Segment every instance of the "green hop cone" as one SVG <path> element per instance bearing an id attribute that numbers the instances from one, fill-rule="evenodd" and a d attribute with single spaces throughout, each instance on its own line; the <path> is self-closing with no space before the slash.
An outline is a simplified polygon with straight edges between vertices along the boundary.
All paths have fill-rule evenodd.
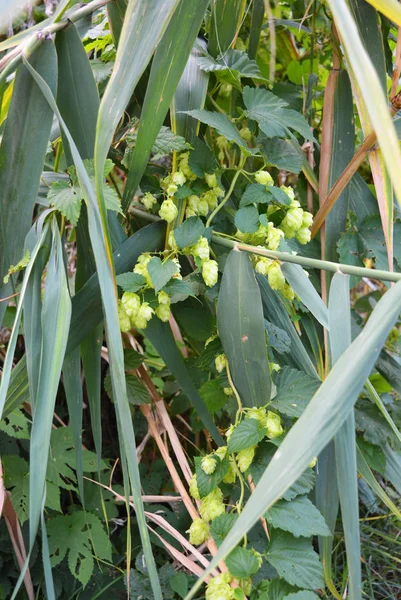
<path id="1" fill-rule="evenodd" d="M 141 201 L 144 205 L 147 210 L 151 209 L 153 205 L 157 203 L 157 200 L 154 195 L 147 191 L 141 199 Z"/>
<path id="2" fill-rule="evenodd" d="M 210 188 L 214 188 L 218 186 L 218 184 L 216 176 L 213 172 L 212 174 L 205 173 L 205 180 L 207 184 Z"/>
<path id="3" fill-rule="evenodd" d="M 307 227 L 302 227 L 296 232 L 296 236 L 295 236 L 297 240 L 301 245 L 305 245 L 311 241 L 311 232 L 309 228 Z"/>
<path id="4" fill-rule="evenodd" d="M 247 127 L 243 127 L 239 132 L 240 135 L 242 139 L 243 139 L 246 141 L 250 141 L 252 137 L 252 134 L 249 128 Z"/>
<path id="5" fill-rule="evenodd" d="M 248 469 L 252 462 L 254 458 L 255 454 L 256 446 L 252 446 L 242 450 L 237 453 L 236 458 L 238 467 L 243 474 Z"/>
<path id="6" fill-rule="evenodd" d="M 225 512 L 225 505 L 223 501 L 223 494 L 220 488 L 215 488 L 211 493 L 206 496 L 201 500 L 200 509 L 200 513 L 203 519 L 207 522 L 211 521 Z"/>
<path id="7" fill-rule="evenodd" d="M 227 484 L 231 484 L 235 483 L 237 474 L 236 475 L 235 464 L 235 460 L 231 457 L 230 456 L 229 463 L 229 469 L 227 473 L 223 478 L 223 482 Z"/>
<path id="8" fill-rule="evenodd" d="M 268 273 L 269 269 L 273 263 L 274 262 L 270 259 L 265 258 L 261 257 L 263 258 L 258 258 L 258 259 L 255 266 L 255 271 L 260 274 L 266 276 Z"/>
<path id="9" fill-rule="evenodd" d="M 200 500 L 200 496 L 198 488 L 196 474 L 194 474 L 191 479 L 189 483 L 189 492 L 192 498 L 196 500 Z"/>
<path id="10" fill-rule="evenodd" d="M 316 466 L 317 462 L 317 457 L 314 457 L 310 463 L 309 463 L 308 467 L 312 469 Z"/>
<path id="11" fill-rule="evenodd" d="M 274 227 L 273 223 L 270 222 L 268 223 L 266 239 L 265 240 L 266 244 L 271 251 L 276 251 L 279 247 L 281 238 L 285 236 L 283 231 L 279 229 Z"/>
<path id="12" fill-rule="evenodd" d="M 201 196 L 201 200 L 208 202 L 209 210 L 214 210 L 217 206 L 218 202 L 218 198 L 216 193 L 214 190 L 210 190 L 206 192 L 204 192 Z"/>
<path id="13" fill-rule="evenodd" d="M 220 354 L 216 356 L 215 361 L 215 365 L 216 369 L 220 374 L 226 367 L 226 358 L 225 354 Z"/>
<path id="14" fill-rule="evenodd" d="M 313 223 L 313 216 L 310 212 L 304 211 L 303 214 L 302 227 L 311 227 Z"/>
<path id="15" fill-rule="evenodd" d="M 121 303 L 126 313 L 131 320 L 137 315 L 141 305 L 140 297 L 136 294 L 131 292 L 124 292 L 124 293 L 121 299 Z"/>
<path id="16" fill-rule="evenodd" d="M 209 211 L 209 206 L 207 201 L 203 199 L 200 199 L 198 205 L 198 214 L 204 217 L 205 217 L 208 215 Z"/>
<path id="17" fill-rule="evenodd" d="M 302 208 L 290 208 L 287 212 L 285 217 L 284 217 L 283 221 L 288 228 L 297 231 L 302 227 L 303 217 L 304 212 Z"/>
<path id="18" fill-rule="evenodd" d="M 216 450 L 214 454 L 222 461 L 225 457 L 227 453 L 227 446 L 221 446 Z"/>
<path id="19" fill-rule="evenodd" d="M 134 268 L 134 273 L 142 275 L 145 279 L 148 286 L 152 288 L 154 287 L 151 279 L 149 274 L 147 266 L 151 259 L 151 255 L 146 253 L 139 256 L 137 263 Z"/>
<path id="20" fill-rule="evenodd" d="M 294 200 L 295 198 L 295 193 L 292 187 L 290 186 L 286 187 L 288 186 L 281 185 L 280 188 L 280 189 L 284 191 L 291 200 Z"/>
<path id="21" fill-rule="evenodd" d="M 119 301 L 118 306 L 118 315 L 120 330 L 123 332 L 127 332 L 131 330 L 131 322 L 129 316 L 126 312 L 124 307 L 121 302 L 122 301 Z"/>
<path id="22" fill-rule="evenodd" d="M 294 291 L 290 285 L 286 283 L 284 287 L 280 290 L 284 297 L 290 301 L 293 301 L 295 297 L 295 295 Z"/>
<path id="23" fill-rule="evenodd" d="M 211 456 L 209 455 L 204 457 L 201 461 L 201 467 L 204 472 L 209 475 L 213 473 L 215 470 L 217 466 L 217 461 Z"/>
<path id="24" fill-rule="evenodd" d="M 255 174 L 255 179 L 257 183 L 264 185 L 274 185 L 274 182 L 272 176 L 266 171 L 259 171 L 259 172 Z"/>
<path id="25" fill-rule="evenodd" d="M 238 586 L 244 593 L 247 597 L 251 592 L 252 588 L 252 581 L 250 577 L 238 580 Z"/>
<path id="26" fill-rule="evenodd" d="M 190 543 L 196 546 L 198 546 L 208 540 L 209 534 L 209 525 L 203 519 L 197 518 L 192 523 L 188 532 L 190 536 L 189 539 Z"/>
<path id="27" fill-rule="evenodd" d="M 198 257 L 203 261 L 205 260 L 209 260 L 210 250 L 208 240 L 204 237 L 200 237 L 200 238 L 197 243 L 190 248 L 190 252 L 195 258 Z"/>
<path id="28" fill-rule="evenodd" d="M 160 320 L 164 322 L 168 322 L 170 318 L 171 314 L 170 304 L 160 304 L 155 310 L 156 315 Z"/>
<path id="29" fill-rule="evenodd" d="M 266 417 L 266 409 L 262 407 L 258 408 L 256 407 L 252 407 L 254 408 L 246 409 L 246 418 L 250 418 L 258 420 L 259 423 L 262 423 Z"/>
<path id="30" fill-rule="evenodd" d="M 176 172 L 175 172 L 173 176 L 172 177 L 172 181 L 175 185 L 180 186 L 181 186 L 186 182 L 186 178 L 184 172 L 180 170 Z"/>
<path id="31" fill-rule="evenodd" d="M 210 579 L 210 580 L 206 588 L 206 594 L 205 596 L 206 600 L 233 600 L 235 597 L 233 588 L 231 588 L 230 584 L 232 580 L 232 576 L 227 572 L 226 572 Z"/>
<path id="32" fill-rule="evenodd" d="M 166 305 L 170 306 L 171 301 L 169 295 L 163 290 L 158 293 L 158 300 L 159 304 Z"/>
<path id="33" fill-rule="evenodd" d="M 263 562 L 263 558 L 262 554 L 258 552 L 258 551 L 253 548 L 251 548 L 252 553 L 254 554 L 257 559 L 259 564 L 259 569 L 262 566 Z"/>
<path id="34" fill-rule="evenodd" d="M 213 287 L 217 283 L 218 279 L 218 265 L 216 261 L 210 259 L 204 261 L 202 265 L 202 276 L 205 283 L 208 287 Z"/>
<path id="35" fill-rule="evenodd" d="M 280 416 L 268 410 L 266 417 L 266 419 L 262 421 L 262 426 L 267 429 L 266 436 L 271 439 L 279 436 L 284 432 L 283 428 L 281 424 L 281 420 Z"/>
<path id="36" fill-rule="evenodd" d="M 181 154 L 179 160 L 179 168 L 180 170 L 185 176 L 188 181 L 192 181 L 196 179 L 196 175 L 193 173 L 189 167 L 189 152 L 184 152 L 186 153 Z"/>
<path id="37" fill-rule="evenodd" d="M 275 262 L 269 267 L 268 274 L 268 280 L 270 287 L 274 290 L 280 290 L 284 287 L 286 282 L 279 263 Z"/>
<path id="38" fill-rule="evenodd" d="M 163 219 L 169 223 L 171 223 L 176 218 L 178 214 L 178 210 L 176 206 L 173 201 L 174 200 L 169 199 L 168 200 L 164 200 L 159 211 L 159 216 Z"/>

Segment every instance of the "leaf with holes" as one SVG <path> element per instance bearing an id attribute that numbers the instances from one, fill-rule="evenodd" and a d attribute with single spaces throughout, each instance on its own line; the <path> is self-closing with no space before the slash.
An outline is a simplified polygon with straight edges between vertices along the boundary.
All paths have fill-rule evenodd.
<path id="1" fill-rule="evenodd" d="M 54 206 L 72 225 L 77 225 L 80 214 L 82 199 L 82 195 L 78 186 L 72 186 L 66 181 L 59 181 L 53 183 L 49 190 L 47 197 L 51 206 Z"/>

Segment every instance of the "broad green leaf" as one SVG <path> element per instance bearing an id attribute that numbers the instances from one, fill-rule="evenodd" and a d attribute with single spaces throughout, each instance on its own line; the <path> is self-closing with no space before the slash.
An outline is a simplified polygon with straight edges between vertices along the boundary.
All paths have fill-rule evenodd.
<path id="1" fill-rule="evenodd" d="M 235 577 L 240 579 L 253 576 L 259 569 L 259 562 L 252 550 L 240 547 L 235 548 L 226 559 L 226 563 L 230 573 Z"/>
<path id="2" fill-rule="evenodd" d="M 211 173 L 215 171 L 218 165 L 213 152 L 206 144 L 197 138 L 196 138 L 193 143 L 194 150 L 190 151 L 189 162 L 189 168 L 199 177 L 204 177 L 205 173 Z"/>
<path id="3" fill-rule="evenodd" d="M 132 292 L 136 292 L 142 287 L 143 287 L 146 281 L 144 277 L 137 273 L 130 272 L 124 273 L 116 276 L 116 281 L 118 286 L 122 288 L 125 291 Z"/>
<path id="4" fill-rule="evenodd" d="M 268 164 L 275 166 L 280 169 L 283 169 L 293 173 L 298 173 L 301 171 L 304 164 L 304 159 L 305 155 L 301 149 L 302 154 L 293 146 L 299 143 L 294 140 L 288 140 L 277 137 L 266 138 L 261 141 L 262 143 L 261 150 Z"/>
<path id="5" fill-rule="evenodd" d="M 239 147 L 249 151 L 249 148 L 247 148 L 246 143 L 241 137 L 238 130 L 234 124 L 225 114 L 203 110 L 195 110 L 185 111 L 183 112 L 217 130 L 219 134 L 224 136 L 227 140 L 235 142 Z"/>
<path id="6" fill-rule="evenodd" d="M 298 132 L 307 139 L 313 139 L 312 130 L 301 114 L 291 109 L 287 108 L 288 104 L 277 96 L 263 88 L 255 88 L 245 87 L 243 91 L 243 98 L 246 108 L 246 113 L 249 118 L 257 121 L 262 131 L 269 137 L 291 137 L 290 128 Z"/>
<path id="7" fill-rule="evenodd" d="M 400 26 L 401 26 L 401 9 L 396 0 L 368 0 L 371 5 L 376 9 Z"/>
<path id="8" fill-rule="evenodd" d="M 275 382 L 277 389 L 277 393 L 272 401 L 271 406 L 276 409 L 281 413 L 285 414 L 290 417 L 299 417 L 303 412 L 317 390 L 320 384 L 319 380 L 310 377 L 300 371 L 284 366 L 278 373 L 276 377 Z"/>
<path id="9" fill-rule="evenodd" d="M 170 108 L 170 117 L 174 131 L 185 138 L 192 145 L 194 145 L 199 127 L 199 123 L 183 112 L 184 111 L 203 108 L 207 90 L 209 75 L 201 71 L 197 63 L 197 58 L 200 54 L 199 46 L 203 47 L 205 43 L 202 39 L 198 38 L 197 42 L 192 50 L 180 80 L 177 86 Z"/>
<path id="10" fill-rule="evenodd" d="M 278 531 L 274 531 L 266 554 L 268 562 L 275 567 L 279 575 L 285 579 L 290 584 L 309 589 L 316 589 L 324 587 L 323 570 L 318 556 L 314 550 L 310 540 L 302 538 L 295 538 L 291 534 Z"/>
<path id="11" fill-rule="evenodd" d="M 111 544 L 99 518 L 91 513 L 76 510 L 73 514 L 54 517 L 47 522 L 47 529 L 52 567 L 57 566 L 67 555 L 70 572 L 85 586 L 89 581 L 93 572 L 94 564 L 94 556 L 107 561 L 111 562 Z"/>
<path id="12" fill-rule="evenodd" d="M 383 158 L 391 179 L 398 202 L 401 203 L 401 182 L 399 176 L 401 165 L 401 155 L 395 130 L 388 109 L 387 98 L 384 93 L 377 73 L 359 35 L 358 29 L 345 0 L 329 0 L 329 5 L 347 57 L 351 68 L 355 76 L 368 112 L 373 129 L 376 133 L 380 148 L 383 154 Z"/>
<path id="13" fill-rule="evenodd" d="M 217 0 L 212 3 L 211 11 L 212 17 L 210 26 L 209 43 L 209 52 L 214 57 L 218 55 L 223 54 L 228 50 L 233 43 L 236 37 L 237 30 L 240 26 L 242 17 L 244 13 L 245 7 L 243 0 L 234 0 L 228 4 L 225 0 Z"/>
<path id="14" fill-rule="evenodd" d="M 255 445 L 259 443 L 264 438 L 266 433 L 266 429 L 261 428 L 257 419 L 249 418 L 240 422 L 231 435 L 227 447 L 228 453 L 237 452 Z"/>
<path id="15" fill-rule="evenodd" d="M 151 153 L 154 154 L 163 156 L 175 152 L 181 152 L 191 148 L 184 138 L 173 133 L 170 127 L 162 126 L 155 140 L 151 149 Z M 125 137 L 127 148 L 122 163 L 129 169 L 132 156 L 132 150 L 136 146 L 139 133 L 138 128 L 140 123 L 138 119 L 135 122 L 135 129 Z"/>
<path id="16" fill-rule="evenodd" d="M 215 59 L 211 56 L 207 54 L 200 56 L 197 60 L 199 66 L 203 71 L 216 73 L 217 79 L 231 84 L 241 90 L 241 77 L 254 78 L 264 80 L 263 76 L 256 61 L 250 59 L 246 52 L 232 49 L 229 49 L 224 55 L 220 56 Z"/>
<path id="17" fill-rule="evenodd" d="M 52 112 L 28 72 L 26 66 L 22 65 L 17 69 L 10 106 L 3 133 L 0 148 L 0 298 L 12 294 L 12 284 L 3 285 L 3 280 L 10 266 L 17 263 L 23 255 L 24 241 L 32 223 L 33 210 L 37 195 L 52 122 Z M 32 63 L 54 92 L 56 88 L 57 74 L 56 52 L 52 40 L 45 40 L 31 56 Z M 0 324 L 7 305 L 5 301 L 0 306 Z M 24 152 L 21 152 L 21 140 L 24 140 Z"/>
<path id="18" fill-rule="evenodd" d="M 180 0 L 164 34 L 158 45 L 152 64 L 147 88 L 140 119 L 135 147 L 131 157 L 127 181 L 124 192 L 124 207 L 127 207 L 139 184 L 151 152 L 171 103 L 177 86 L 182 75 L 203 19 L 208 0 L 199 0 L 195 2 Z"/>
<path id="19" fill-rule="evenodd" d="M 262 299 L 265 318 L 282 329 L 289 335 L 291 344 L 291 353 L 288 353 L 281 357 L 282 361 L 292 367 L 303 370 L 307 374 L 313 378 L 318 379 L 316 371 L 305 349 L 293 324 L 290 319 L 278 294 L 270 288 L 266 277 L 257 274 L 257 280 L 260 290 Z"/>
<path id="20" fill-rule="evenodd" d="M 192 245 L 199 241 L 199 238 L 203 235 L 205 231 L 205 227 L 202 221 L 199 217 L 194 216 L 187 219 L 180 225 L 174 229 L 174 238 L 177 245 L 179 249 L 183 249 Z"/>
<path id="21" fill-rule="evenodd" d="M 238 209 L 235 214 L 235 225 L 241 232 L 246 233 L 254 233 L 258 230 L 259 226 L 259 215 L 258 211 L 256 207 L 252 205 L 243 207 Z"/>
<path id="22" fill-rule="evenodd" d="M 185 598 L 188 590 L 189 584 L 188 577 L 186 573 L 182 572 L 179 572 L 169 578 L 169 584 L 173 591 L 177 593 L 180 598 Z"/>
<path id="23" fill-rule="evenodd" d="M 227 403 L 228 399 L 227 395 L 224 392 L 217 379 L 213 379 L 203 384 L 199 390 L 199 393 L 207 408 L 209 412 L 213 415 L 217 411 L 221 409 Z"/>
<path id="24" fill-rule="evenodd" d="M 245 207 L 251 204 L 269 204 L 272 200 L 272 196 L 269 189 L 265 185 L 259 184 L 249 184 L 246 188 L 241 198 L 240 207 Z"/>
<path id="25" fill-rule="evenodd" d="M 125 14 L 127 8 L 128 0 L 114 0 L 107 4 L 107 14 L 111 32 L 114 42 L 115 46 L 118 47 L 118 45 L 124 20 Z"/>
<path id="26" fill-rule="evenodd" d="M 227 458 L 219 462 L 214 472 L 210 475 L 205 473 L 201 467 L 202 457 L 195 457 L 195 467 L 196 477 L 199 493 L 201 498 L 205 497 L 215 489 L 227 474 L 229 470 L 229 462 Z"/>
<path id="27" fill-rule="evenodd" d="M 170 297 L 171 304 L 183 301 L 189 297 L 196 295 L 196 291 L 194 292 L 192 287 L 182 280 L 176 279 L 172 279 L 164 286 L 164 290 Z"/>
<path id="28" fill-rule="evenodd" d="M 125 381 L 126 379 L 127 397 L 129 402 L 133 405 L 150 404 L 150 397 L 148 392 L 146 388 L 140 383 L 135 375 L 126 374 Z M 113 391 L 111 382 L 110 371 L 108 371 L 105 378 L 103 383 L 105 391 L 111 400 L 114 401 Z"/>
<path id="29" fill-rule="evenodd" d="M 148 264 L 148 271 L 154 287 L 156 293 L 160 291 L 170 280 L 178 271 L 179 267 L 174 261 L 167 259 L 163 263 L 159 257 L 152 257 Z"/>
<path id="30" fill-rule="evenodd" d="M 266 405 L 269 401 L 271 392 L 271 380 L 264 329 L 263 308 L 259 288 L 257 284 L 251 262 L 246 253 L 233 250 L 228 256 L 225 266 L 219 294 L 217 314 L 218 328 L 221 341 L 228 360 L 232 378 L 244 406 L 250 407 Z"/>
<path id="31" fill-rule="evenodd" d="M 328 314 L 327 308 L 311 282 L 307 274 L 300 265 L 297 265 L 289 263 L 285 263 L 280 266 L 282 266 L 282 270 L 288 282 L 293 288 L 295 292 L 303 303 L 320 323 L 327 329 L 329 329 Z"/>
<path id="32" fill-rule="evenodd" d="M 50 205 L 55 207 L 71 224 L 76 226 L 80 215 L 82 199 L 79 188 L 77 190 L 75 186 L 71 186 L 67 181 L 54 182 L 48 192 L 48 198 Z"/>
<path id="33" fill-rule="evenodd" d="M 313 592 L 307 591 L 302 591 L 296 592 L 285 596 L 282 600 L 317 600 L 319 597 L 315 594 Z"/>
<path id="34" fill-rule="evenodd" d="M 318 510 L 306 496 L 299 496 L 290 501 L 281 500 L 278 502 L 265 513 L 265 517 L 268 523 L 276 529 L 280 529 L 289 532 L 296 537 L 310 537 L 316 535 L 324 536 L 331 535 L 324 518 Z"/>
<path id="35" fill-rule="evenodd" d="M 273 202 L 274 202 L 280 206 L 286 206 L 288 207 L 291 203 L 291 201 L 289 197 L 284 191 L 279 188 L 275 186 L 270 186 L 269 190 L 273 197 Z"/>
<path id="36" fill-rule="evenodd" d="M 114 68 L 101 101 L 98 118 L 95 148 L 96 186 L 102 220 L 105 227 L 105 214 L 102 191 L 102 171 L 114 133 L 123 112 L 126 107 L 141 76 L 149 62 L 155 48 L 162 37 L 179 3 L 179 0 L 160 0 L 150 3 L 146 0 L 130 0 L 127 7 L 118 45 Z M 156 135 L 162 124 L 156 129 Z"/>
<path id="37" fill-rule="evenodd" d="M 254 0 L 252 8 L 252 13 L 250 31 L 248 49 L 248 53 L 250 58 L 255 58 L 257 54 L 258 47 L 264 18 L 265 9 L 264 0 Z"/>
<path id="38" fill-rule="evenodd" d="M 291 341 L 289 336 L 287 332 L 273 324 L 265 319 L 265 329 L 267 334 L 269 347 L 281 354 L 290 352 L 291 348 Z"/>
<path id="39" fill-rule="evenodd" d="M 233 512 L 229 513 L 225 513 L 217 517 L 211 522 L 210 527 L 210 531 L 211 535 L 218 546 L 220 546 L 222 542 L 227 535 L 234 524 L 238 517 L 236 513 Z"/>
<path id="40" fill-rule="evenodd" d="M 337 432 L 344 422 L 353 406 L 366 379 L 369 375 L 388 334 L 397 318 L 401 308 L 401 283 L 396 283 L 380 300 L 373 311 L 363 331 L 343 354 L 320 387 L 303 414 L 287 434 L 273 460 L 269 464 L 258 484 L 237 521 L 203 575 L 207 575 L 236 545 L 244 534 L 286 491 L 294 483 L 314 457 L 319 455 L 322 450 Z M 201 578 L 188 595 L 188 600 L 193 596 L 201 583 Z"/>

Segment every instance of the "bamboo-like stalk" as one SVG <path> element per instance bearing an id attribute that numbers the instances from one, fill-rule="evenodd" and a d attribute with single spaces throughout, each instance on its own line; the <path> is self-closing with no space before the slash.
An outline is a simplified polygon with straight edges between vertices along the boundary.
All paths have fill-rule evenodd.
<path id="1" fill-rule="evenodd" d="M 278 251 L 274 252 L 267 249 L 246 244 L 221 236 L 217 233 L 213 233 L 212 238 L 213 242 L 231 249 L 235 248 L 250 253 L 285 262 L 297 264 L 307 268 L 311 268 L 322 269 L 334 273 L 339 272 L 355 276 L 393 282 L 401 281 L 401 273 L 395 273 L 386 271 L 354 266 L 340 263 L 330 262 Z"/>

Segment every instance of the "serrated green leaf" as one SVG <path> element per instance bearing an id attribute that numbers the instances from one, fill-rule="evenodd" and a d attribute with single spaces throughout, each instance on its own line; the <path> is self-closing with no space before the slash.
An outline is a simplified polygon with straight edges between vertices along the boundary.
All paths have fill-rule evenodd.
<path id="1" fill-rule="evenodd" d="M 193 143 L 194 149 L 190 152 L 188 164 L 192 172 L 199 177 L 204 177 L 205 173 L 212 173 L 217 169 L 218 164 L 212 150 L 203 142 L 197 138 Z M 190 115 L 190 112 L 186 113 Z"/>
<path id="2" fill-rule="evenodd" d="M 206 474 L 201 467 L 202 457 L 195 457 L 195 464 L 196 476 L 199 493 L 202 498 L 206 496 L 219 485 L 223 479 L 227 474 L 229 470 L 229 463 L 228 459 L 223 459 L 221 462 L 216 456 L 217 465 L 215 471 L 211 474 Z"/>
<path id="3" fill-rule="evenodd" d="M 116 276 L 116 281 L 118 286 L 122 288 L 124 291 L 131 292 L 135 293 L 144 285 L 146 281 L 144 277 L 137 273 L 129 272 L 127 273 L 123 273 Z"/>
<path id="4" fill-rule="evenodd" d="M 130 374 L 126 374 L 126 384 L 128 401 L 133 405 L 150 404 L 150 397 L 148 392 L 144 386 L 139 382 L 135 375 Z M 104 387 L 106 392 L 110 399 L 114 401 L 112 385 L 110 374 L 110 372 L 108 371 L 104 380 Z"/>
<path id="5" fill-rule="evenodd" d="M 210 529 L 210 533 L 218 547 L 220 545 L 230 530 L 233 526 L 238 517 L 236 513 L 233 512 L 229 513 L 225 513 L 217 517 L 211 522 Z"/>
<path id="6" fill-rule="evenodd" d="M 163 263 L 159 257 L 153 257 L 149 262 L 147 266 L 149 274 L 151 278 L 156 293 L 160 291 L 170 280 L 178 271 L 178 265 L 174 261 L 167 259 Z"/>
<path id="7" fill-rule="evenodd" d="M 326 536 L 331 534 L 323 517 L 319 511 L 306 496 L 299 496 L 290 501 L 282 500 L 278 502 L 265 513 L 265 517 L 268 523 L 276 529 L 280 529 L 289 532 L 296 537 L 310 537 L 315 535 Z"/>
<path id="8" fill-rule="evenodd" d="M 259 226 L 259 214 L 257 208 L 252 205 L 250 206 L 246 206 L 237 210 L 235 214 L 235 225 L 241 232 L 246 233 L 253 233 L 257 231 Z"/>
<path id="9" fill-rule="evenodd" d="M 271 390 L 271 380 L 264 329 L 264 323 L 262 303 L 259 289 L 249 257 L 245 253 L 234 250 L 228 256 L 225 266 L 219 294 L 217 314 L 218 328 L 224 351 L 228 359 L 233 380 L 241 398 L 243 405 L 248 407 L 263 406 L 269 402 Z"/>
<path id="10" fill-rule="evenodd" d="M 281 354 L 290 352 L 291 348 L 291 341 L 289 336 L 287 332 L 279 327 L 270 322 L 271 321 L 264 320 L 265 328 L 268 340 L 268 344 L 272 349 Z"/>
<path id="11" fill-rule="evenodd" d="M 249 205 L 254 203 L 259 204 L 269 204 L 272 200 L 272 196 L 269 190 L 265 185 L 259 184 L 249 184 L 246 188 L 241 198 L 240 203 L 240 207 L 245 207 Z"/>
<path id="12" fill-rule="evenodd" d="M 281 189 L 275 186 L 271 186 L 270 185 L 269 190 L 272 195 L 274 200 L 273 201 L 280 206 L 288 206 L 291 204 L 291 200 L 287 194 Z"/>
<path id="13" fill-rule="evenodd" d="M 262 139 L 261 150 L 268 164 L 270 164 L 278 168 L 294 173 L 299 173 L 302 169 L 304 162 L 302 155 L 294 147 L 293 143 L 299 144 L 294 140 L 288 140 L 276 137 Z"/>
<path id="14" fill-rule="evenodd" d="M 80 214 L 82 201 L 82 196 L 80 192 L 80 189 L 75 186 L 71 186 L 67 181 L 54 182 L 49 190 L 47 197 L 51 206 L 53 206 L 69 221 L 74 225 L 77 225 Z"/>
<path id="15" fill-rule="evenodd" d="M 271 406 L 275 408 L 281 413 L 285 414 L 290 417 L 299 417 L 303 412 L 320 385 L 319 381 L 306 375 L 306 374 L 286 366 L 278 372 L 275 382 L 277 387 L 277 394 L 272 401 Z"/>
<path id="16" fill-rule="evenodd" d="M 306 494 L 310 492 L 313 488 L 315 484 L 315 473 L 311 468 L 307 468 L 304 472 L 297 480 L 283 495 L 283 499 L 288 501 L 292 500 L 298 496 Z"/>
<path id="17" fill-rule="evenodd" d="M 175 134 L 173 132 L 169 127 L 162 126 L 158 134 L 157 135 L 151 150 L 152 154 L 161 155 L 165 155 L 174 152 L 181 152 L 192 147 L 187 143 L 183 137 Z M 128 149 L 131 149 L 135 147 L 138 135 L 138 132 L 137 128 L 139 124 L 139 120 L 134 121 L 134 126 L 136 123 L 136 128 L 135 128 L 127 134 L 126 139 Z M 127 154 L 125 152 L 123 164 L 129 168 L 129 162 L 126 158 Z"/>
<path id="18" fill-rule="evenodd" d="M 223 56 L 220 56 L 215 59 L 207 53 L 200 56 L 197 60 L 197 62 L 201 70 L 207 72 L 215 72 L 218 79 L 221 79 L 236 86 L 241 90 L 240 81 L 242 77 L 254 78 L 263 80 L 264 78 L 255 60 L 250 59 L 246 52 L 230 48 Z"/>
<path id="19" fill-rule="evenodd" d="M 18 439 L 29 439 L 29 428 L 28 430 L 29 420 L 23 413 L 20 409 L 15 409 L 0 421 L 0 430 L 7 434 L 9 436 Z"/>
<path id="20" fill-rule="evenodd" d="M 221 409 L 227 403 L 228 397 L 224 392 L 220 385 L 219 381 L 216 379 L 208 381 L 201 386 L 199 390 L 199 393 L 205 404 L 209 412 L 213 415 L 217 411 Z"/>
<path id="21" fill-rule="evenodd" d="M 194 216 L 187 219 L 180 225 L 174 230 L 174 238 L 176 242 L 179 249 L 185 248 L 195 244 L 204 233 L 205 227 L 202 221 L 199 217 Z"/>
<path id="22" fill-rule="evenodd" d="M 176 279 L 172 279 L 164 286 L 163 290 L 170 296 L 171 305 L 172 304 L 183 301 L 189 297 L 195 296 L 193 290 L 185 281 Z"/>
<path id="23" fill-rule="evenodd" d="M 227 445 L 229 453 L 236 452 L 248 448 L 257 444 L 263 439 L 266 433 L 266 429 L 260 427 L 258 419 L 248 418 L 240 422 L 231 435 Z"/>
<path id="24" fill-rule="evenodd" d="M 219 134 L 224 136 L 228 140 L 236 143 L 239 147 L 249 151 L 244 140 L 240 136 L 238 131 L 234 124 L 225 114 L 203 110 L 182 111 L 183 112 L 217 130 Z"/>
<path id="25" fill-rule="evenodd" d="M 128 371 L 136 369 L 142 364 L 144 359 L 143 355 L 136 351 L 130 348 L 124 348 L 124 371 Z"/>
<path id="26" fill-rule="evenodd" d="M 263 88 L 255 88 L 245 87 L 243 91 L 243 97 L 246 108 L 246 113 L 249 118 L 257 121 L 261 129 L 269 138 L 276 137 L 291 137 L 290 129 L 292 129 L 298 132 L 307 139 L 313 139 L 312 130 L 302 115 L 294 110 L 286 108 L 289 104 L 277 96 Z"/>
<path id="27" fill-rule="evenodd" d="M 275 567 L 280 576 L 284 578 L 290 584 L 307 589 L 316 589 L 324 587 L 323 569 L 319 559 L 318 554 L 314 551 L 310 540 L 302 538 L 295 538 L 291 534 L 279 531 L 274 531 L 272 535 L 266 556 L 269 563 Z"/>
<path id="28" fill-rule="evenodd" d="M 178 572 L 169 578 L 169 584 L 172 590 L 179 595 L 180 598 L 184 599 L 187 593 L 189 585 L 188 576 L 183 572 Z"/>
<path id="29" fill-rule="evenodd" d="M 232 551 L 226 559 L 226 563 L 230 573 L 235 577 L 240 579 L 253 576 L 259 570 L 259 562 L 254 553 L 250 550 L 239 546 Z"/>
<path id="30" fill-rule="evenodd" d="M 68 554 L 68 565 L 73 576 L 85 586 L 89 581 L 93 571 L 94 563 L 93 555 L 104 560 L 111 561 L 111 545 L 99 518 L 89 512 L 77 511 L 69 515 L 63 515 L 50 519 L 47 523 L 47 530 L 52 567 L 57 566 Z"/>

